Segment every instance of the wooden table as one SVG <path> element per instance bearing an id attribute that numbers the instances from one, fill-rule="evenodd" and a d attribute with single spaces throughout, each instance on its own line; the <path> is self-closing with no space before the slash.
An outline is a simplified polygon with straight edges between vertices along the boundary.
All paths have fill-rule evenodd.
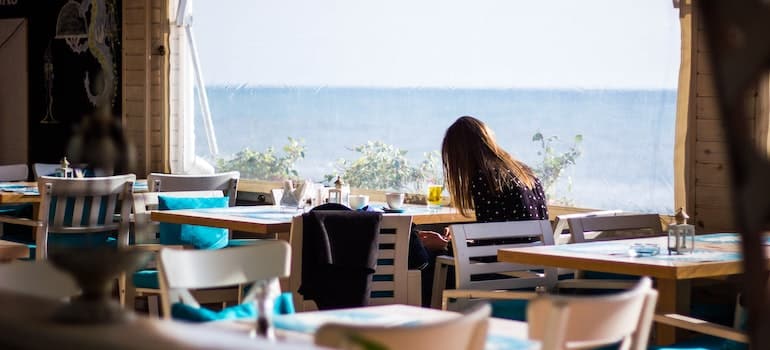
<path id="1" fill-rule="evenodd" d="M 313 333 L 322 323 L 334 321 L 348 323 L 358 321 L 373 325 L 379 324 L 384 325 L 412 324 L 416 322 L 423 322 L 438 321 L 457 316 L 455 312 L 397 304 L 335 310 L 303 312 L 287 315 L 278 315 L 274 316 L 277 337 L 286 341 L 297 342 L 313 342 Z M 525 322 L 490 317 L 486 348 L 493 349 L 535 349 L 539 347 L 537 342 L 528 340 L 528 328 Z M 215 327 L 229 328 L 246 334 L 254 328 L 254 321 L 224 321 L 211 324 Z"/>
<path id="2" fill-rule="evenodd" d="M 656 237 L 550 246 L 499 249 L 497 257 L 501 261 L 583 270 L 597 271 L 630 275 L 655 277 L 659 295 L 656 312 L 665 314 L 670 313 L 687 314 L 690 306 L 690 280 L 696 278 L 725 276 L 742 273 L 742 265 L 738 235 L 734 234 L 721 233 L 697 236 L 695 253 L 690 255 L 677 255 L 671 256 L 667 254 L 667 237 Z M 627 252 L 630 245 L 636 243 L 657 244 L 661 249 L 660 255 L 649 257 L 630 257 Z M 675 342 L 675 329 L 669 326 L 657 324 L 657 339 L 659 343 L 667 344 Z"/>
<path id="3" fill-rule="evenodd" d="M 37 182 L 0 182 L 0 205 L 5 204 L 18 204 L 29 203 L 37 205 L 40 201 L 40 197 L 39 193 L 29 191 L 21 192 L 26 189 L 21 188 L 12 191 L 8 186 L 12 186 L 16 187 L 21 186 L 27 189 L 37 189 Z M 147 183 L 145 179 L 140 179 L 135 182 L 134 192 L 147 192 Z"/>
<path id="4" fill-rule="evenodd" d="M 286 209 L 276 206 L 237 206 L 228 208 L 175 210 L 153 211 L 150 218 L 154 221 L 181 224 L 189 224 L 227 228 L 232 230 L 262 234 L 268 234 L 285 233 L 290 231 L 292 217 L 304 211 L 293 209 Z M 425 206 L 407 205 L 404 213 L 387 213 L 383 215 L 412 215 L 414 224 L 429 224 L 473 221 L 474 218 L 463 217 L 455 209 L 446 207 L 442 208 L 438 211 L 428 211 Z"/>
<path id="5" fill-rule="evenodd" d="M 260 349 L 319 349 L 310 343 L 304 342 L 270 342 L 260 339 L 252 339 L 237 330 L 230 330 L 203 324 L 193 324 L 149 318 L 140 315 L 132 322 L 125 324 L 97 325 L 72 325 L 58 324 L 51 321 L 52 313 L 62 304 L 61 302 L 4 291 L 0 291 L 0 327 L 0 349 L 80 349 L 84 350 L 111 349 L 239 349 L 247 350 Z"/>
<path id="6" fill-rule="evenodd" d="M 30 252 L 28 246 L 24 244 L 8 241 L 0 240 L 0 263 L 9 262 L 17 259 L 29 257 Z"/>

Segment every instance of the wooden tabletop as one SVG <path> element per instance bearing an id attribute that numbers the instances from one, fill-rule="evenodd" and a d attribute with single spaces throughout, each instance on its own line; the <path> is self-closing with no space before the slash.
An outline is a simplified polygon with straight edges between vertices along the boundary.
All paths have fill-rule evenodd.
<path id="1" fill-rule="evenodd" d="M 193 324 L 149 318 L 140 315 L 132 322 L 124 324 L 98 325 L 77 325 L 59 324 L 51 321 L 52 313 L 61 306 L 61 302 L 4 291 L 0 291 L 0 330 L 0 349 L 80 349 L 84 350 L 97 349 L 245 349 L 319 349 L 310 343 L 284 342 L 270 342 L 260 339 L 252 339 L 240 332 L 201 324 Z"/>
<path id="2" fill-rule="evenodd" d="M 291 218 L 295 215 L 301 214 L 303 210 L 287 209 L 275 206 L 237 206 L 228 208 L 175 210 L 153 211 L 150 218 L 154 221 L 181 224 L 189 224 L 206 226 L 221 227 L 239 231 L 266 234 L 289 232 L 291 225 Z M 425 206 L 407 205 L 404 213 L 387 213 L 383 215 L 412 215 L 414 224 L 428 224 L 472 221 L 476 218 L 463 217 L 455 209 L 444 207 L 437 211 L 429 211 Z"/>
<path id="3" fill-rule="evenodd" d="M 385 325 L 412 324 L 416 322 L 427 322 L 443 320 L 458 316 L 455 312 L 397 304 L 344 309 L 304 312 L 286 315 L 274 315 L 274 321 L 278 338 L 286 341 L 301 342 L 313 342 L 313 333 L 323 322 L 339 322 L 348 323 L 357 321 L 372 325 Z M 525 349 L 532 350 L 536 348 L 538 343 L 528 340 L 528 327 L 526 322 L 495 318 L 489 318 L 488 341 L 486 348 L 493 349 Z M 254 328 L 253 321 L 224 321 L 210 324 L 214 327 L 228 328 L 245 334 Z"/>
<path id="4" fill-rule="evenodd" d="M 35 204 L 40 202 L 40 196 L 37 190 L 38 187 L 37 182 L 0 182 L 0 205 L 5 204 L 16 204 L 31 203 Z M 147 192 L 147 183 L 145 179 L 138 179 L 134 185 L 134 192 Z"/>
<path id="5" fill-rule="evenodd" d="M 16 259 L 25 258 L 29 257 L 30 252 L 28 246 L 24 244 L 2 240 L 0 240 L 0 263 L 4 262 L 8 262 L 12 261 Z"/>
<path id="6" fill-rule="evenodd" d="M 667 237 L 656 237 L 549 246 L 499 249 L 498 260 L 503 261 L 584 270 L 596 271 L 679 280 L 706 277 L 713 277 L 737 274 L 742 272 L 739 242 L 736 234 L 721 233 L 697 236 L 695 253 L 685 255 L 667 255 Z M 628 247 L 636 243 L 654 244 L 660 247 L 660 255 L 647 257 L 633 257 L 628 255 Z"/>

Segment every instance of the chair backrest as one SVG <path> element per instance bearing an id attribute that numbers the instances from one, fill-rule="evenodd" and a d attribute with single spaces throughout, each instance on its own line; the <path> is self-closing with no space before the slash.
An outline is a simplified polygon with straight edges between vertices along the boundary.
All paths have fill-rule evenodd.
<path id="1" fill-rule="evenodd" d="M 44 298 L 62 300 L 78 295 L 80 290 L 73 277 L 63 271 L 56 268 L 46 260 L 40 260 L 38 261 L 15 261 L 11 263 L 0 264 L 0 290 L 8 291 L 40 297 Z"/>
<path id="2" fill-rule="evenodd" d="M 402 304 L 408 304 L 408 265 L 409 241 L 412 217 L 408 215 L 384 215 L 380 224 L 380 231 L 378 239 L 378 260 L 377 267 L 372 279 L 369 305 Z M 293 217 L 290 235 L 290 240 L 293 258 L 291 270 L 290 287 L 293 294 L 295 308 L 303 312 L 305 308 L 312 308 L 312 304 L 306 304 L 301 295 L 297 292 L 301 283 L 303 226 L 301 215 Z"/>
<path id="3" fill-rule="evenodd" d="M 279 240 L 262 240 L 249 245 L 224 249 L 206 250 L 194 250 L 162 249 L 160 253 L 159 262 L 161 297 L 164 315 L 170 317 L 171 304 L 178 301 L 193 306 L 200 306 L 190 291 L 196 289 L 225 287 L 252 283 L 254 287 L 261 283 L 267 282 L 276 292 L 280 292 L 278 278 L 284 278 L 290 275 L 291 248 L 287 242 Z M 255 292 L 258 288 L 252 288 L 243 301 L 253 300 Z"/>
<path id="4" fill-rule="evenodd" d="M 136 243 L 140 244 L 149 243 L 158 243 L 158 234 L 160 230 L 160 223 L 151 220 L 151 211 L 157 209 L 159 203 L 158 196 L 181 197 L 223 197 L 223 192 L 219 190 L 205 190 L 203 191 L 183 191 L 161 192 L 153 192 L 133 193 L 134 234 Z"/>
<path id="5" fill-rule="evenodd" d="M 109 231 L 117 231 L 118 246 L 128 246 L 129 240 L 129 227 L 133 184 L 135 180 L 134 174 L 116 176 L 85 178 L 68 178 L 41 176 L 37 179 L 41 198 L 38 219 L 40 225 L 36 233 L 36 258 L 46 258 L 48 233 L 75 234 L 101 233 Z M 119 220 L 115 221 L 115 214 L 119 214 Z"/>
<path id="6" fill-rule="evenodd" d="M 557 215 L 554 220 L 554 244 L 558 244 L 573 243 L 568 224 L 568 219 L 575 218 L 585 217 L 608 216 L 622 215 L 623 211 L 621 210 L 605 210 L 601 211 L 595 211 L 576 213 Z"/>
<path id="7" fill-rule="evenodd" d="M 147 176 L 148 190 L 152 192 L 185 191 L 216 190 L 220 190 L 228 197 L 230 206 L 234 206 L 236 202 L 237 191 L 237 187 L 240 176 L 238 171 L 231 172 L 201 175 L 186 175 L 155 173 L 151 173 Z"/>
<path id="8" fill-rule="evenodd" d="M 631 214 L 628 215 L 585 217 L 570 218 L 568 221 L 573 242 L 578 243 L 593 240 L 609 240 L 614 239 L 661 235 L 663 232 L 659 215 L 655 214 Z M 602 231 L 612 231 L 611 235 Z"/>
<path id="9" fill-rule="evenodd" d="M 315 344 L 338 349 L 357 349 L 366 348 L 389 349 L 431 349 L 462 350 L 477 350 L 484 349 L 488 327 L 488 321 L 491 311 L 489 304 L 481 304 L 477 308 L 466 314 L 440 321 L 416 325 L 390 326 L 358 325 L 328 323 L 321 326 L 315 333 Z"/>
<path id="10" fill-rule="evenodd" d="M 24 181 L 28 180 L 28 174 L 29 170 L 27 164 L 13 164 L 9 165 L 0 165 L 0 181 Z"/>
<path id="11" fill-rule="evenodd" d="M 457 224 L 450 226 L 455 263 L 456 289 L 476 289 L 485 290 L 531 288 L 539 286 L 552 287 L 556 281 L 556 270 L 552 268 L 546 268 L 535 266 L 509 263 L 497 261 L 497 249 L 543 245 L 553 245 L 553 235 L 551 225 L 548 220 L 527 220 L 521 221 Z M 484 278 L 480 281 L 477 277 L 495 275 L 495 279 Z"/>
<path id="12" fill-rule="evenodd" d="M 61 165 L 57 163 L 33 163 L 33 174 L 36 179 L 42 176 L 50 176 L 56 173 L 59 168 L 60 170 Z"/>
<path id="13" fill-rule="evenodd" d="M 593 348 L 622 341 L 621 349 L 642 350 L 646 348 L 658 293 L 652 287 L 652 281 L 647 277 L 643 277 L 633 289 L 615 294 L 596 296 L 570 296 L 544 295 L 529 301 L 527 312 L 529 338 L 542 341 L 542 350 L 553 350 Z"/>

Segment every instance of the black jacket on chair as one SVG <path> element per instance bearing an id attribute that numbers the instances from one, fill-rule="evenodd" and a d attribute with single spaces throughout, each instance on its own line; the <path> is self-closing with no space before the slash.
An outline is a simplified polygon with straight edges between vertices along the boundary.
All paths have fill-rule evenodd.
<path id="1" fill-rule="evenodd" d="M 298 291 L 306 299 L 314 300 L 320 310 L 364 306 L 369 302 L 372 275 L 375 271 L 377 259 L 379 230 L 382 214 L 377 212 L 365 212 L 334 210 L 322 210 L 303 214 L 302 268 L 301 284 Z"/>

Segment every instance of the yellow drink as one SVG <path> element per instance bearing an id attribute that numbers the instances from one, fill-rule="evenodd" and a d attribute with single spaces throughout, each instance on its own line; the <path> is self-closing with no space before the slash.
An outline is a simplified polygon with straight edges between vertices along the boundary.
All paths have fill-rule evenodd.
<path id="1" fill-rule="evenodd" d="M 429 185 L 427 194 L 426 199 L 427 203 L 429 207 L 440 207 L 441 203 L 441 194 L 443 190 L 443 185 Z"/>

